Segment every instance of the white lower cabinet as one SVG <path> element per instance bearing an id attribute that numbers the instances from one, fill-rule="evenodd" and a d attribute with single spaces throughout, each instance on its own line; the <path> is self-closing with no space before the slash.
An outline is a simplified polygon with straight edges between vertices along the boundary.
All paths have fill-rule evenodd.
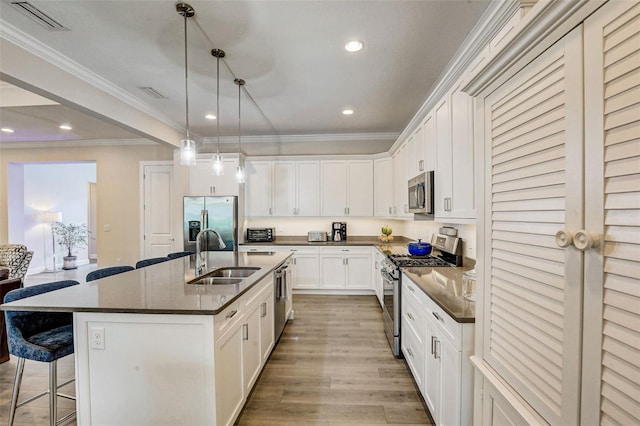
<path id="1" fill-rule="evenodd" d="M 330 248 L 320 250 L 320 287 L 323 289 L 359 289 L 366 290 L 373 289 L 371 262 L 371 250 L 368 248 L 344 248 L 340 249 Z"/>
<path id="2" fill-rule="evenodd" d="M 401 297 L 402 320 L 401 325 L 401 344 L 403 353 L 416 382 L 423 396 L 436 425 L 472 425 L 473 401 L 473 369 L 469 358 L 473 353 L 474 323 L 459 323 L 446 313 L 425 293 L 403 274 Z"/>
<path id="3" fill-rule="evenodd" d="M 214 326 L 216 331 L 223 331 L 216 339 L 215 349 L 216 393 L 217 425 L 231 425 L 239 414 L 269 355 L 274 343 L 273 286 L 273 277 L 269 276 L 242 296 L 239 302 L 235 303 L 214 317 Z"/>
<path id="4" fill-rule="evenodd" d="M 311 289 L 318 288 L 319 284 L 320 271 L 319 256 L 319 249 L 315 247 L 310 248 L 290 248 L 294 253 L 292 260 L 292 279 L 293 289 Z"/>

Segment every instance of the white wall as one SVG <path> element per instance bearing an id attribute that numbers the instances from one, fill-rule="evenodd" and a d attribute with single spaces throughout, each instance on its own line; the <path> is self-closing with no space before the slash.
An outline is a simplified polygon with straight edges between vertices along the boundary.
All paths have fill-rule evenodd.
<path id="1" fill-rule="evenodd" d="M 10 242 L 23 244 L 35 252 L 29 268 L 29 273 L 36 273 L 44 270 L 47 265 L 51 267 L 52 240 L 50 226 L 41 222 L 38 217 L 38 212 L 51 211 L 62 211 L 62 221 L 67 224 L 72 223 L 87 223 L 88 213 L 88 182 L 96 182 L 96 162 L 76 162 L 54 163 L 35 163 L 13 164 L 10 169 L 8 199 L 10 206 L 18 206 L 11 210 L 8 217 Z M 88 263 L 87 247 L 77 250 L 78 264 Z M 56 250 L 58 257 L 58 266 L 62 265 L 63 248 L 56 244 Z"/>
<path id="2" fill-rule="evenodd" d="M 276 227 L 276 236 L 306 236 L 308 231 L 322 231 L 329 232 L 331 228 L 331 223 L 335 221 L 343 221 L 347 223 L 347 231 L 349 236 L 379 236 L 383 225 L 388 225 L 392 228 L 394 236 L 403 236 L 413 240 L 420 239 L 429 242 L 433 233 L 438 231 L 444 224 L 439 222 L 429 221 L 387 219 L 383 218 L 318 217 L 314 218 L 257 218 L 245 220 L 245 228 L 250 227 Z M 472 259 L 476 259 L 476 225 L 449 225 L 458 229 L 459 235 L 463 240 L 463 255 Z"/>

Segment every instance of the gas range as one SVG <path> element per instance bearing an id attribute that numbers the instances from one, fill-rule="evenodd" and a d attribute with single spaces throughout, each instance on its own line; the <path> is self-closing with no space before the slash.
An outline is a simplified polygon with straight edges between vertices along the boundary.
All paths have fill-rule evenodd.
<path id="1" fill-rule="evenodd" d="M 426 256 L 419 256 L 392 254 L 388 256 L 391 263 L 397 267 L 442 267 L 453 266 L 448 262 L 438 257 Z"/>

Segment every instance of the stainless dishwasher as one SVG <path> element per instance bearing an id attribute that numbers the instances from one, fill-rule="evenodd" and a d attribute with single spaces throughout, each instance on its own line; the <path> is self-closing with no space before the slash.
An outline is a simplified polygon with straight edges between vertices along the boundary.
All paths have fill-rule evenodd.
<path id="1" fill-rule="evenodd" d="M 286 308 L 288 296 L 288 291 L 289 261 L 287 260 L 277 267 L 274 271 L 274 305 L 275 337 L 275 341 L 278 341 L 283 331 L 287 321 L 286 314 Z"/>

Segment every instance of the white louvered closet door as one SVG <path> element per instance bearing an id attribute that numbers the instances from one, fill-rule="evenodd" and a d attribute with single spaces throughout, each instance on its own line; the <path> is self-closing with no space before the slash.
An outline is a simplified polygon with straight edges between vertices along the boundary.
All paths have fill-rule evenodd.
<path id="1" fill-rule="evenodd" d="M 484 323 L 484 360 L 550 424 L 561 425 L 577 424 L 579 420 L 583 258 L 582 253 L 574 247 L 560 248 L 555 241 L 556 232 L 581 230 L 583 226 L 583 170 L 582 27 L 577 27 L 486 98 L 485 111 L 487 182 L 485 203 L 490 212 L 485 218 L 485 229 L 490 229 L 490 246 L 486 245 L 483 307 L 487 319 Z"/>
<path id="2" fill-rule="evenodd" d="M 640 424 L 640 2 L 609 2 L 585 22 L 585 142 L 586 196 L 585 230 L 600 236 L 603 241 L 598 247 L 585 251 L 585 295 L 582 423 L 634 425 Z"/>

